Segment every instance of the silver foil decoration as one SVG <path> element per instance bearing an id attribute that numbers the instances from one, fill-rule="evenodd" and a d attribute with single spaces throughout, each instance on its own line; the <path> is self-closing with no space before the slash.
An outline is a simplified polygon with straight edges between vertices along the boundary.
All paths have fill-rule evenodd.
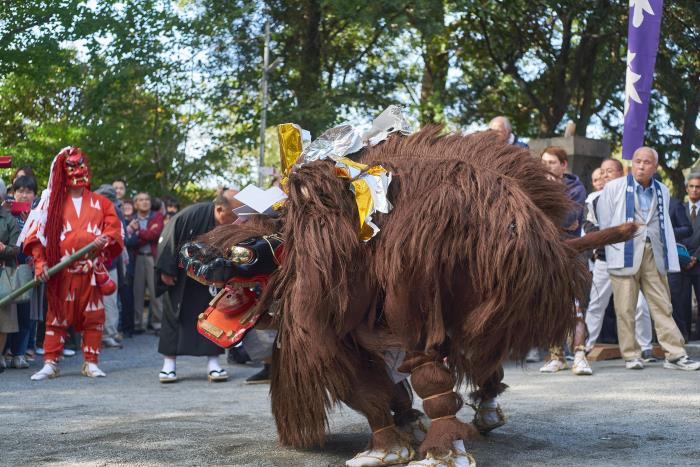
<path id="1" fill-rule="evenodd" d="M 385 140 L 391 133 L 398 132 L 407 135 L 412 132 L 411 128 L 406 120 L 401 107 L 397 105 L 390 105 L 380 114 L 373 121 L 371 128 L 363 134 L 363 141 L 367 144 L 373 146 Z"/>
<path id="2" fill-rule="evenodd" d="M 327 159 L 337 160 L 349 154 L 355 153 L 364 147 L 361 133 L 356 128 L 349 124 L 343 124 L 327 130 L 305 148 L 302 153 L 301 158 L 304 163 Z"/>
<path id="3" fill-rule="evenodd" d="M 399 132 L 405 135 L 411 134 L 412 130 L 407 121 L 400 106 L 396 105 L 390 105 L 374 119 L 372 125 L 368 131 L 361 133 L 359 129 L 349 124 L 343 124 L 332 128 L 322 133 L 319 137 L 304 148 L 301 157 L 302 164 L 318 160 L 331 159 L 336 161 L 341 158 L 359 151 L 368 145 L 373 146 L 387 139 L 389 135 L 395 132 Z"/>

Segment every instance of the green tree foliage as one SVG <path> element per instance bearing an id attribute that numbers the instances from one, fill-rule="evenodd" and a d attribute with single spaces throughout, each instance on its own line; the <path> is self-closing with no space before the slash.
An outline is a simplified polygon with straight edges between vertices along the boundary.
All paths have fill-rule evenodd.
<path id="1" fill-rule="evenodd" d="M 15 165 L 27 164 L 36 167 L 40 180 L 45 183 L 50 162 L 61 147 L 74 144 L 82 147 L 90 156 L 95 184 L 109 182 L 114 178 L 124 178 L 132 190 L 148 190 L 156 195 L 180 191 L 195 178 L 218 172 L 222 164 L 215 154 L 196 159 L 189 158 L 186 149 L 191 130 L 202 117 L 193 104 L 197 91 L 191 84 L 195 66 L 186 60 L 189 55 L 187 27 L 179 13 L 169 1 L 141 0 L 126 2 L 100 2 L 92 9 L 77 1 L 14 1 L 4 4 L 3 19 L 10 18 L 3 26 L 9 33 L 3 34 L 2 65 L 6 72 L 0 81 L 0 149 L 15 156 Z"/>
<path id="2" fill-rule="evenodd" d="M 592 124 L 617 146 L 621 140 L 628 4 L 612 0 L 422 0 L 418 1 L 286 0 L 144 0 L 87 2 L 79 0 L 7 0 L 0 5 L 0 151 L 15 155 L 18 162 L 34 165 L 45 178 L 52 155 L 67 144 L 81 145 L 91 156 L 97 183 L 125 177 L 132 189 L 196 196 L 195 186 L 249 182 L 256 166 L 259 141 L 260 93 L 264 22 L 271 22 L 271 60 L 275 64 L 269 74 L 268 126 L 292 120 L 316 135 L 346 119 L 363 119 L 398 101 L 423 124 L 444 123 L 450 128 L 481 125 L 497 114 L 509 115 L 519 135 L 531 137 L 559 135 L 567 120 L 575 121 L 577 133 L 584 136 Z M 679 190 L 684 171 L 697 160 L 700 97 L 699 4 L 693 0 L 666 2 L 647 144 L 659 147 L 664 170 Z M 267 130 L 268 159 L 276 153 L 274 131 Z"/>
<path id="3" fill-rule="evenodd" d="M 587 2 L 575 0 L 543 1 L 515 0 L 493 2 L 484 0 L 476 2 L 465 2 L 466 13 L 460 35 L 459 62 L 465 79 L 459 90 L 458 106 L 462 109 L 463 122 L 468 123 L 501 113 L 511 116 L 520 132 L 533 136 L 553 136 L 560 131 L 567 117 L 577 123 L 577 133 L 584 135 L 593 115 L 603 111 L 622 88 L 625 68 L 627 4 L 610 0 L 598 0 Z"/>

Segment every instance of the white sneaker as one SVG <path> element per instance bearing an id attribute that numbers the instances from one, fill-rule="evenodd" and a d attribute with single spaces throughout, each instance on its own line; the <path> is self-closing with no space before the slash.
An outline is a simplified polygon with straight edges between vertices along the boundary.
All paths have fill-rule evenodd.
<path id="1" fill-rule="evenodd" d="M 95 363 L 84 362 L 81 371 L 81 375 L 92 378 L 105 377 L 106 375 Z"/>
<path id="2" fill-rule="evenodd" d="M 543 367 L 541 367 L 539 371 L 543 373 L 554 373 L 569 368 L 565 361 L 562 361 L 558 359 L 552 359 L 546 363 Z"/>
<path id="3" fill-rule="evenodd" d="M 535 348 L 530 349 L 525 359 L 526 363 L 533 363 L 541 361 L 540 353 L 539 349 L 535 347 Z"/>
<path id="4" fill-rule="evenodd" d="M 29 368 L 29 364 L 24 355 L 17 355 L 19 356 L 14 356 L 12 359 L 11 367 L 13 368 L 20 369 L 24 369 Z"/>
<path id="5" fill-rule="evenodd" d="M 41 370 L 40 370 L 31 376 L 30 379 L 34 381 L 39 381 L 48 379 L 52 379 L 58 377 L 60 373 L 59 369 L 56 365 L 49 363 L 45 363 Z"/>
<path id="6" fill-rule="evenodd" d="M 668 369 L 675 369 L 689 371 L 694 371 L 700 369 L 700 362 L 692 361 L 688 356 L 684 356 L 674 361 L 665 360 L 663 366 Z"/>
<path id="7" fill-rule="evenodd" d="M 102 343 L 103 347 L 106 348 L 122 348 L 122 344 L 121 344 L 113 338 L 111 337 L 105 337 L 107 338 L 103 338 Z"/>
<path id="8" fill-rule="evenodd" d="M 626 369 L 635 370 L 640 370 L 644 368 L 644 364 L 642 360 L 639 358 L 634 358 L 636 359 L 626 361 L 625 365 Z"/>
<path id="9" fill-rule="evenodd" d="M 63 352 L 63 356 L 66 357 L 71 357 L 75 356 L 76 352 L 74 350 L 70 349 L 66 349 L 64 348 Z"/>
<path id="10" fill-rule="evenodd" d="M 407 463 L 415 456 L 415 452 L 411 446 L 397 446 L 389 450 L 377 449 L 364 451 L 359 453 L 354 457 L 346 462 L 346 467 L 374 467 L 394 465 Z"/>
<path id="11" fill-rule="evenodd" d="M 584 351 L 577 351 L 574 358 L 574 362 L 572 366 L 572 372 L 576 375 L 592 375 L 593 371 L 587 359 Z"/>

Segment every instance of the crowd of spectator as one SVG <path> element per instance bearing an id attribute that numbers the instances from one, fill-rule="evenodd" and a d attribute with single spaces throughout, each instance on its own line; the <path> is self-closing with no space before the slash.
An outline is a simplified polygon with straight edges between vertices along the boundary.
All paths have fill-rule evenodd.
<path id="1" fill-rule="evenodd" d="M 626 175 L 622 161 L 606 158 L 591 174 L 592 193 L 587 194 L 581 179 L 569 172 L 569 156 L 562 147 L 549 146 L 538 155 L 548 176 L 562 185 L 576 207 L 561 227 L 567 235 L 578 236 L 633 220 L 640 228 L 633 240 L 592 251 L 589 260 L 592 282 L 588 301 L 576 303 L 577 325 L 571 341 L 551 348 L 541 371 L 550 374 L 567 368 L 571 359 L 573 373 L 586 376 L 594 373 L 586 357 L 598 342 L 618 342 L 627 369 L 640 369 L 656 360 L 653 350 L 654 336 L 664 351 L 664 368 L 696 371 L 700 366 L 686 355 L 684 343 L 690 339 L 700 339 L 700 326 L 693 313 L 692 295 L 700 302 L 700 173 L 691 173 L 687 181 L 688 201 L 672 198 L 656 172 L 659 156 L 653 148 L 639 148 Z M 215 201 L 186 207 L 178 216 L 180 205 L 174 197 L 154 198 L 147 192 L 130 193 L 124 180 L 117 180 L 94 191 L 112 201 L 123 225 L 125 250 L 106 265 L 110 278 L 118 285 L 115 293 L 104 297 L 105 317 L 102 347 L 121 348 L 128 337 L 149 332 L 161 335 L 159 350 L 165 361 L 159 376 L 160 382 L 176 382 L 176 357 L 181 354 L 206 356 L 209 380 L 224 380 L 228 377 L 217 361 L 222 350 L 196 333 L 196 318 L 211 298 L 209 289 L 188 278 L 177 268 L 179 245 L 219 225 L 235 221 L 234 208 L 240 205 L 235 199 L 236 190 L 221 190 Z M 33 289 L 30 300 L 0 309 L 0 372 L 8 368 L 28 368 L 42 349 L 47 304 L 44 283 Z M 0 181 L 0 265 L 4 272 L 19 265 L 32 266 L 32 258 L 24 255 L 15 243 L 31 209 L 38 203 L 39 187 L 30 166 L 17 169 L 8 188 Z M 499 116 L 490 121 L 488 128 L 499 133 L 510 145 L 529 147 L 516 136 L 507 117 Z M 72 334 L 64 349 L 64 356 L 73 356 L 80 337 Z M 230 360 L 241 362 L 249 358 L 242 347 L 231 351 Z M 252 382 L 268 382 L 269 361 Z M 532 349 L 526 360 L 540 361 L 540 349 Z M 190 303 L 185 313 L 182 303 Z"/>
<path id="2" fill-rule="evenodd" d="M 625 176 L 624 165 L 617 159 L 606 159 L 591 173 L 591 181 L 595 191 L 587 196 L 577 176 L 565 173 L 568 155 L 564 149 L 550 146 L 541 153 L 541 159 L 554 179 L 561 180 L 565 185 L 570 198 L 579 207 L 565 222 L 564 230 L 573 235 L 582 235 L 601 228 L 618 226 L 626 222 L 635 222 L 639 228 L 633 240 L 596 250 L 591 258 L 592 283 L 587 304 L 576 304 L 578 321 L 572 344 L 574 354 L 572 370 L 575 374 L 589 375 L 593 372 L 586 358 L 599 337 L 605 312 L 612 296 L 616 321 L 616 334 L 626 368 L 637 370 L 657 361 L 652 350 L 652 327 L 664 354 L 664 369 L 697 370 L 700 365 L 688 357 L 684 345 L 688 339 L 698 337 L 698 324 L 692 325 L 691 291 L 700 272 L 697 266 L 700 241 L 700 227 L 697 223 L 697 203 L 700 199 L 700 174 L 691 174 L 688 179 L 689 202 L 685 203 L 670 196 L 657 172 L 658 154 L 653 148 L 641 147 L 634 153 L 629 173 Z M 549 358 L 540 371 L 544 373 L 553 373 L 567 368 L 566 356 L 561 346 L 550 349 Z M 538 361 L 536 348 L 529 357 L 530 361 Z"/>

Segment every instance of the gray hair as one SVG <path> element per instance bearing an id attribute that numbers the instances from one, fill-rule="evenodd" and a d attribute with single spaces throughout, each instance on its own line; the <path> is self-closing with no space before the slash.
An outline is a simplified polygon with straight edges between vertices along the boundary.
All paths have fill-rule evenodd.
<path id="1" fill-rule="evenodd" d="M 700 179 L 700 172 L 694 172 L 689 174 L 686 180 L 686 187 L 690 181 L 693 180 Z"/>
<path id="2" fill-rule="evenodd" d="M 506 129 L 508 130 L 508 132 L 512 133 L 512 126 L 508 118 L 504 116 L 495 116 L 489 123 L 489 127 L 490 129 L 492 124 L 499 120 L 502 120 Z"/>
<path id="3" fill-rule="evenodd" d="M 7 194 L 7 189 L 5 184 L 3 180 L 1 178 L 0 180 L 0 200 L 4 200 Z"/>
<path id="4" fill-rule="evenodd" d="M 655 158 L 656 163 L 658 164 L 659 158 L 658 153 L 655 149 L 650 147 L 642 146 L 635 150 L 632 157 L 633 158 L 639 153 L 643 151 L 647 150 L 651 152 Z"/>

